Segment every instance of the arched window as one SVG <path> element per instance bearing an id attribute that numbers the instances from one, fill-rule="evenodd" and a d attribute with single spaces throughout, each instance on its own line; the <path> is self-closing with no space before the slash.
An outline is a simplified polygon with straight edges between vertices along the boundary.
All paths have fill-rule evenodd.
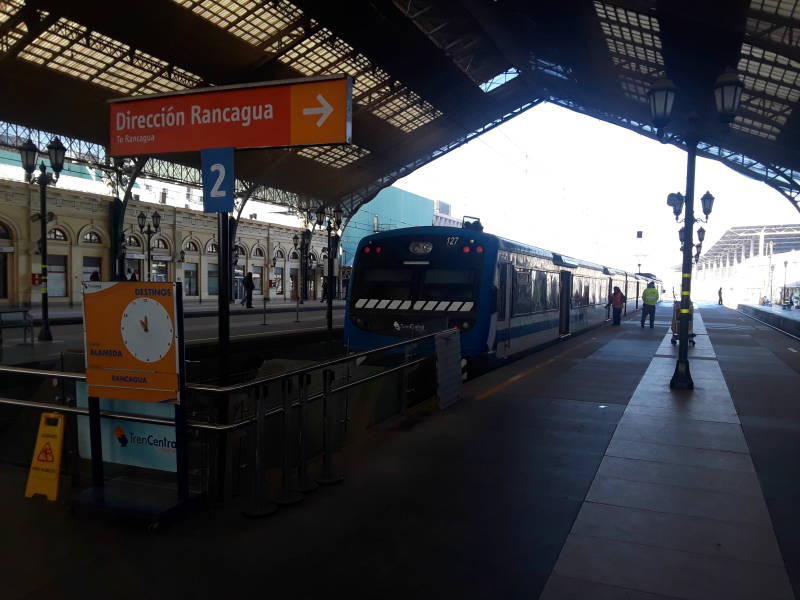
<path id="1" fill-rule="evenodd" d="M 297 251 L 292 251 L 289 256 L 290 260 L 297 260 L 299 257 L 299 255 Z"/>
<path id="2" fill-rule="evenodd" d="M 278 259 L 284 259 L 285 257 L 283 250 L 279 249 L 277 251 L 276 249 L 274 256 Z"/>
<path id="3" fill-rule="evenodd" d="M 208 244 L 207 251 L 210 254 L 218 254 L 219 252 L 219 246 L 215 241 L 214 243 L 213 241 Z"/>
<path id="4" fill-rule="evenodd" d="M 9 229 L 5 227 L 1 222 L 0 225 L 0 239 L 5 239 L 10 241 L 11 237 Z"/>
<path id="5" fill-rule="evenodd" d="M 128 236 L 126 240 L 126 246 L 129 247 L 141 247 L 141 244 L 138 238 L 134 236 Z"/>
<path id="6" fill-rule="evenodd" d="M 328 249 L 327 248 L 323 248 L 321 251 L 321 257 L 323 260 L 327 259 L 328 251 Z"/>
<path id="7" fill-rule="evenodd" d="M 192 240 L 186 240 L 183 246 L 183 250 L 189 252 L 199 252 L 199 248 L 197 244 Z"/>
<path id="8" fill-rule="evenodd" d="M 94 231 L 90 231 L 85 233 L 83 237 L 83 242 L 87 243 L 96 244 L 101 244 L 102 242 L 100 235 Z"/>
<path id="9" fill-rule="evenodd" d="M 47 240 L 62 241 L 67 241 L 67 237 L 65 232 L 59 228 L 53 228 L 48 231 L 47 236 Z"/>
<path id="10" fill-rule="evenodd" d="M 152 248 L 157 249 L 163 249 L 167 250 L 168 248 L 167 242 L 164 239 L 160 238 L 156 238 L 154 242 L 153 243 Z"/>
<path id="11" fill-rule="evenodd" d="M 311 252 L 309 256 L 310 256 L 310 260 L 313 262 L 317 262 L 317 255 L 313 252 Z"/>
<path id="12" fill-rule="evenodd" d="M 239 255 L 240 256 L 246 256 L 247 252 L 245 248 L 240 244 L 236 244 L 234 248 L 234 253 Z"/>
<path id="13" fill-rule="evenodd" d="M 260 247 L 256 247 L 253 253 L 255 257 L 259 257 L 262 258 L 265 256 L 263 249 Z"/>

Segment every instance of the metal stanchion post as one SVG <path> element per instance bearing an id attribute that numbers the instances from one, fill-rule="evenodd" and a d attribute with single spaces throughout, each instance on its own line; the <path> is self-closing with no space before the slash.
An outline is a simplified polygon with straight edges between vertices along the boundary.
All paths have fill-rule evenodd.
<path id="1" fill-rule="evenodd" d="M 267 315 L 267 310 L 266 312 L 267 304 L 267 299 L 265 296 L 263 299 L 263 321 L 262 325 L 266 326 L 267 324 L 267 319 L 266 321 Z"/>
<path id="2" fill-rule="evenodd" d="M 291 381 L 285 378 L 281 384 L 281 389 L 283 416 L 281 439 L 282 452 L 281 483 L 281 491 L 275 502 L 280 505 L 286 505 L 298 503 L 304 499 L 304 495 L 291 489 L 289 456 L 290 452 L 290 438 L 288 434 L 291 406 Z"/>
<path id="3" fill-rule="evenodd" d="M 323 430 L 323 471 L 320 477 L 316 478 L 318 483 L 324 485 L 329 485 L 339 483 L 344 480 L 344 476 L 334 471 L 332 465 L 332 459 L 333 433 L 331 430 L 331 426 L 336 420 L 329 418 L 329 404 L 331 387 L 335 377 L 335 372 L 332 370 L 324 370 L 322 374 L 323 378 L 323 420 L 322 424 Z"/>
<path id="4" fill-rule="evenodd" d="M 313 491 L 318 488 L 318 484 L 308 477 L 305 447 L 306 429 L 306 402 L 308 395 L 308 390 L 310 379 L 310 375 L 303 373 L 298 376 L 298 446 L 297 469 L 297 478 L 294 490 L 305 493 Z"/>
<path id="5" fill-rule="evenodd" d="M 266 437 L 265 432 L 265 424 L 266 400 L 263 386 L 257 386 L 256 391 L 256 431 L 254 461 L 254 477 L 252 487 L 250 506 L 242 512 L 244 516 L 250 518 L 260 518 L 268 516 L 276 512 L 278 507 L 266 499 L 266 479 L 265 459 L 263 445 Z"/>
<path id="6" fill-rule="evenodd" d="M 403 417 L 407 417 L 408 403 L 408 384 L 409 378 L 408 373 L 408 369 L 404 368 L 401 372 L 401 413 Z M 409 363 L 411 360 L 411 355 L 412 351 L 410 345 L 406 345 L 404 351 L 404 363 Z"/>
<path id="7" fill-rule="evenodd" d="M 101 431 L 100 402 L 98 397 L 88 397 L 90 436 L 91 462 L 92 483 L 95 488 L 100 490 L 104 485 L 104 476 Z"/>

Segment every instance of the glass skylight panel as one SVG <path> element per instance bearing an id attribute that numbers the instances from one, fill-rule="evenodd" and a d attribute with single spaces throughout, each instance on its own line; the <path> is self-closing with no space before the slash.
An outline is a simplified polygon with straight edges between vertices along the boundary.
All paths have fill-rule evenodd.
<path id="1" fill-rule="evenodd" d="M 790 18 L 800 19 L 800 2 L 797 0 L 752 0 L 750 6 L 751 9 L 779 15 Z"/>
<path id="2" fill-rule="evenodd" d="M 296 152 L 300 156 L 311 159 L 331 167 L 338 168 L 344 167 L 352 163 L 369 154 L 367 149 L 352 145 L 334 146 L 321 146 L 304 148 Z"/>
<path id="3" fill-rule="evenodd" d="M 369 106 L 373 114 L 406 131 L 410 131 L 442 115 L 431 105 L 390 77 L 386 72 L 372 64 L 370 60 L 327 28 L 320 28 L 308 37 L 284 51 L 282 47 L 299 33 L 304 15 L 301 9 L 290 1 L 265 2 L 258 0 L 172 0 L 177 4 L 269 53 L 276 54 L 279 61 L 306 76 L 345 73 L 354 77 L 354 103 Z M 409 106 L 419 105 L 420 109 L 411 109 L 411 115 L 399 116 L 394 105 L 384 106 L 396 98 L 395 89 L 403 90 L 411 99 L 405 103 Z M 316 22 L 309 19 L 310 26 L 316 26 Z"/>
<path id="4" fill-rule="evenodd" d="M 620 82 L 624 95 L 630 99 L 642 102 L 647 102 L 647 97 L 648 85 L 640 80 L 620 75 Z"/>
<path id="5" fill-rule="evenodd" d="M 480 87 L 483 92 L 488 93 L 510 81 L 517 77 L 520 73 L 518 69 L 513 67 L 506 71 L 498 74 L 486 81 L 480 84 Z"/>
<path id="6" fill-rule="evenodd" d="M 91 32 L 85 27 L 63 17 L 29 44 L 19 55 L 21 59 L 38 63 L 80 79 L 87 80 L 122 93 L 137 94 L 155 91 L 170 91 L 193 87 L 201 82 L 201 78 L 183 69 L 173 69 L 168 71 L 175 79 L 166 76 L 169 68 L 167 63 L 141 51 L 132 51 L 128 45 L 96 32 Z"/>
<path id="7" fill-rule="evenodd" d="M 785 124 L 791 111 L 791 107 L 787 104 L 782 103 L 762 96 L 752 96 L 745 91 L 742 95 L 741 102 L 741 107 L 746 107 L 748 111 L 762 115 L 767 119 L 773 121 L 781 126 Z"/>
<path id="8" fill-rule="evenodd" d="M 601 20 L 616 22 L 625 25 L 629 25 L 644 30 L 651 31 L 657 35 L 660 31 L 657 19 L 644 14 L 631 11 L 623 8 L 597 1 L 595 1 L 594 5 L 596 13 Z"/>

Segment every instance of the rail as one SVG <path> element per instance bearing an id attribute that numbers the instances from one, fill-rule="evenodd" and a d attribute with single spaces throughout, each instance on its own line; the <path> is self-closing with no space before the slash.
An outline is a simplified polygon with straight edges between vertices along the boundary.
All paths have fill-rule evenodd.
<path id="1" fill-rule="evenodd" d="M 298 498 L 291 490 L 289 456 L 296 443 L 297 480 L 307 477 L 307 454 L 305 445 L 308 435 L 305 411 L 309 404 L 322 400 L 322 453 L 324 468 L 322 479 L 330 483 L 342 480 L 332 470 L 331 455 L 333 450 L 332 437 L 329 430 L 334 422 L 329 416 L 328 401 L 334 394 L 342 394 L 390 375 L 400 373 L 403 379 L 400 388 L 400 413 L 405 414 L 408 407 L 408 372 L 430 360 L 431 356 L 412 357 L 412 349 L 420 344 L 450 330 L 444 330 L 365 351 L 350 354 L 283 373 L 225 386 L 198 384 L 187 384 L 187 392 L 226 395 L 236 392 L 253 391 L 255 398 L 255 413 L 230 423 L 189 420 L 186 424 L 187 429 L 222 435 L 256 424 L 254 481 L 251 503 L 262 508 L 265 504 L 263 447 L 265 440 L 265 420 L 282 414 L 283 420 L 280 435 L 283 440 L 281 466 L 282 491 L 281 498 Z M 360 359 L 378 355 L 404 347 L 402 364 L 392 366 L 381 371 L 351 380 L 349 366 L 343 382 L 335 386 L 335 367 L 356 362 Z M 0 397 L 0 406 L 49 411 L 78 416 L 90 416 L 90 409 L 66 404 Z M 0 372 L 70 381 L 85 381 L 86 374 L 0 365 Z M 152 425 L 175 427 L 175 419 L 101 410 L 99 417 Z M 267 386 L 281 383 L 281 404 L 266 408 Z M 308 393 L 313 372 L 322 372 L 322 392 Z M 289 411 L 297 412 L 297 440 L 289 440 Z M 344 404 L 344 417 L 345 439 L 349 407 L 349 395 Z M 291 381 L 297 379 L 296 398 L 290 399 Z"/>
<path id="2" fill-rule="evenodd" d="M 434 338 L 448 330 L 433 333 L 358 353 L 349 354 L 339 358 L 297 369 L 281 374 L 245 382 L 224 386 L 219 386 L 203 384 L 188 384 L 187 388 L 196 391 L 215 393 L 225 393 L 239 391 L 254 386 L 272 383 L 285 379 L 347 363 L 365 357 L 381 353 L 390 350 L 418 343 L 425 340 Z"/>
<path id="3" fill-rule="evenodd" d="M 736 311 L 745 316 L 755 321 L 789 337 L 797 341 L 800 341 L 800 337 L 791 333 L 780 327 L 758 318 L 744 311 L 737 307 Z"/>

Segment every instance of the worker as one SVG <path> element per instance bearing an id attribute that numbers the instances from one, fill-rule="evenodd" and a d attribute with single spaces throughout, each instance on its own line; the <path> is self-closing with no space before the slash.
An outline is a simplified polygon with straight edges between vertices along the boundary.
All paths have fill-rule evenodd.
<path id="1" fill-rule="evenodd" d="M 620 289 L 621 288 L 615 286 L 607 304 L 605 308 L 612 307 L 613 320 L 612 323 L 613 326 L 620 326 L 621 322 L 621 314 L 626 302 L 626 298 Z"/>
<path id="2" fill-rule="evenodd" d="M 650 282 L 644 290 L 642 296 L 643 302 L 641 320 L 641 327 L 644 328 L 646 318 L 649 314 L 650 328 L 654 328 L 654 322 L 656 305 L 659 300 L 659 294 L 655 286 L 654 282 Z"/>

